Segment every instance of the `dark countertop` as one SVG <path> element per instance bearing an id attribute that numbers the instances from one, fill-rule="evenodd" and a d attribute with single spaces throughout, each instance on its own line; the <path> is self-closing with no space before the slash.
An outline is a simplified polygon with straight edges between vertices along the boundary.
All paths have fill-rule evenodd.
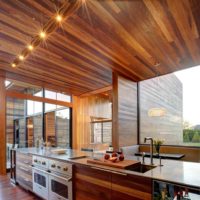
<path id="1" fill-rule="evenodd" d="M 46 148 L 42 150 L 34 148 L 20 148 L 16 150 L 22 153 L 26 153 L 35 155 L 47 157 L 53 159 L 57 159 L 63 161 L 67 161 L 75 164 L 79 164 L 86 165 L 92 167 L 104 169 L 112 171 L 117 171 L 123 173 L 137 175 L 163 181 L 176 183 L 190 186 L 199 188 L 200 190 L 200 163 L 188 162 L 177 160 L 166 160 L 168 159 L 162 160 L 162 162 L 163 166 L 158 166 L 149 171 L 142 173 L 132 171 L 124 169 L 120 169 L 94 164 L 87 163 L 87 159 L 93 155 L 91 152 L 83 152 L 75 150 L 67 150 L 67 154 L 60 154 L 62 155 L 52 153 L 51 150 Z M 141 157 L 131 156 L 133 157 L 127 157 L 124 159 L 131 159 L 141 161 Z M 150 163 L 150 159 L 149 158 L 145 158 L 145 164 L 149 164 Z M 155 165 L 159 165 L 159 160 L 154 158 L 154 161 Z M 103 155 L 101 154 L 94 154 L 95 157 L 99 157 Z"/>
<path id="2" fill-rule="evenodd" d="M 184 157 L 186 155 L 182 154 L 178 154 L 164 153 L 160 153 L 159 155 L 157 154 L 153 154 L 153 157 L 158 158 L 160 157 L 166 159 L 171 159 L 178 160 Z M 150 157 L 150 153 L 148 152 L 139 152 L 134 154 L 137 156 L 142 156 L 142 153 L 145 153 L 145 157 Z"/>

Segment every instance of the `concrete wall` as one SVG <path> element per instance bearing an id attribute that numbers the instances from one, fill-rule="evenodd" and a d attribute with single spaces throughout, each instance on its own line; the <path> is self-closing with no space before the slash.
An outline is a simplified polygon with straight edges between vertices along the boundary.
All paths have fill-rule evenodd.
<path id="1" fill-rule="evenodd" d="M 177 77 L 173 74 L 169 74 L 164 76 L 140 82 L 140 139 L 140 143 L 144 143 L 144 137 L 149 136 L 156 138 L 165 139 L 165 144 L 175 145 L 179 145 L 183 144 L 183 126 L 182 128 L 183 120 L 183 115 L 182 84 Z M 161 117 L 150 117 L 147 112 L 152 108 L 166 108 L 166 114 Z"/>

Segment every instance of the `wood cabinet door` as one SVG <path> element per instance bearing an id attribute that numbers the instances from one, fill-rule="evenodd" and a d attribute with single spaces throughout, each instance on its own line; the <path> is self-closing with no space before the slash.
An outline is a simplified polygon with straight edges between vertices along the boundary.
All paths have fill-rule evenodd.
<path id="1" fill-rule="evenodd" d="M 115 174 L 113 173 L 111 179 L 112 177 L 112 182 L 111 187 L 112 191 L 111 196 L 111 200 L 151 200 L 152 198 L 152 181 L 150 178 L 146 178 L 141 176 L 130 175 L 117 173 Z"/>
<path id="2" fill-rule="evenodd" d="M 32 191 L 33 186 L 32 181 L 32 169 L 31 165 L 32 163 L 32 156 L 30 155 L 24 154 L 17 152 L 16 155 L 16 179 L 17 183 L 27 190 Z"/>
<path id="3" fill-rule="evenodd" d="M 105 171 L 101 169 L 80 165 L 76 165 L 75 167 L 75 171 L 74 178 L 75 178 L 74 183 L 74 191 L 75 199 L 78 200 L 111 200 L 111 173 Z"/>

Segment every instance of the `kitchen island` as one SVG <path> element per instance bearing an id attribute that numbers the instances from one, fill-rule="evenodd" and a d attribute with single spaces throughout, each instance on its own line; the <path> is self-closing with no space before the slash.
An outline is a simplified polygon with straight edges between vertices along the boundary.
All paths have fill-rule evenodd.
<path id="1" fill-rule="evenodd" d="M 126 169 L 120 169 L 101 165 L 91 164 L 87 162 L 88 158 L 94 156 L 91 152 L 82 152 L 74 150 L 67 150 L 67 153 L 59 155 L 52 153 L 51 149 L 42 149 L 44 150 L 33 148 L 23 148 L 17 150 L 17 158 L 22 155 L 31 156 L 34 155 L 55 160 L 73 164 L 73 193 L 74 199 L 122 199 L 153 199 L 152 194 L 154 189 L 155 181 L 160 182 L 174 184 L 184 188 L 185 187 L 193 188 L 196 193 L 200 193 L 200 180 L 199 176 L 200 172 L 200 164 L 196 163 L 170 160 L 163 160 L 162 163 L 163 166 L 159 166 L 159 160 L 153 159 L 156 167 L 144 173 L 139 172 Z M 130 157 L 130 159 L 141 161 L 141 157 Z M 21 171 L 17 170 L 17 180 L 20 180 L 20 175 Z M 144 163 L 148 165 L 150 162 L 148 158 L 146 158 Z M 18 164 L 21 164 L 16 161 L 16 167 L 18 170 Z M 29 168 L 29 175 L 31 175 L 31 166 Z M 30 182 L 33 179 L 29 177 Z M 31 161 L 30 156 L 28 160 Z M 29 167 L 31 163 L 29 162 Z"/>

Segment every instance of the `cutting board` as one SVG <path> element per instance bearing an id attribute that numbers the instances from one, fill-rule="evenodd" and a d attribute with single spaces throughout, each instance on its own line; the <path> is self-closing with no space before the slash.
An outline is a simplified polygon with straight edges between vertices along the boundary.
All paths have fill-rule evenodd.
<path id="1" fill-rule="evenodd" d="M 107 160 L 102 159 L 96 160 L 92 159 L 88 159 L 87 162 L 90 163 L 95 164 L 102 165 L 110 167 L 121 168 L 119 169 L 124 169 L 129 166 L 134 165 L 139 165 L 140 163 L 140 161 L 133 160 L 129 160 L 119 161 L 114 162 Z"/>

